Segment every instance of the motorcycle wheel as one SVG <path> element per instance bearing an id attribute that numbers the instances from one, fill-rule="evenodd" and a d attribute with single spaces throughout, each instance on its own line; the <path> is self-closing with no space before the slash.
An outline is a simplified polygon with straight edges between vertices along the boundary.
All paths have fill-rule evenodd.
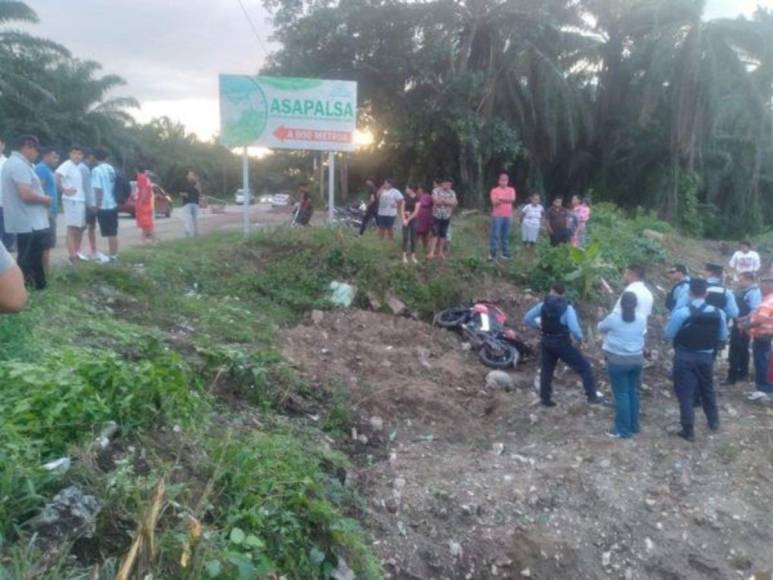
<path id="1" fill-rule="evenodd" d="M 514 366 L 516 359 L 516 350 L 506 344 L 486 342 L 478 352 L 479 359 L 485 366 L 496 369 L 506 369 Z"/>
<path id="2" fill-rule="evenodd" d="M 466 321 L 469 315 L 469 308 L 463 307 L 453 307 L 435 314 L 434 323 L 438 326 L 445 328 L 456 328 Z"/>

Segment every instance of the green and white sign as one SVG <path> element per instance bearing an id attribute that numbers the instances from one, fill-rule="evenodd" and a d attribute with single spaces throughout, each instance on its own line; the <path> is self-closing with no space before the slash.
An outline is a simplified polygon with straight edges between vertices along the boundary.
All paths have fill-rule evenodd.
<path id="1" fill-rule="evenodd" d="M 271 148 L 334 151 L 353 151 L 357 112 L 357 82 L 311 79 L 237 75 L 219 75 L 221 127 L 221 142 L 227 147 L 256 146 Z"/>

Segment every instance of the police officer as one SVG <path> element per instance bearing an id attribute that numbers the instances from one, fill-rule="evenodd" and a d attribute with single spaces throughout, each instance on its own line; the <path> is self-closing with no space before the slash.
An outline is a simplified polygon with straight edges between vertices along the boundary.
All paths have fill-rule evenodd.
<path id="1" fill-rule="evenodd" d="M 719 418 L 713 381 L 713 369 L 715 352 L 728 338 L 727 320 L 724 311 L 707 303 L 708 282 L 703 279 L 697 278 L 690 281 L 690 301 L 688 305 L 676 309 L 672 314 L 665 328 L 665 337 L 673 340 L 675 352 L 673 369 L 674 385 L 680 408 L 681 429 L 676 435 L 688 441 L 694 441 L 694 401 L 698 393 L 710 430 L 715 431 L 719 429 Z"/>
<path id="2" fill-rule="evenodd" d="M 689 286 L 690 278 L 687 274 L 687 267 L 681 264 L 676 264 L 668 270 L 669 277 L 673 285 L 666 297 L 665 307 L 669 312 L 673 312 L 676 308 L 687 305 L 689 301 Z"/>
<path id="3" fill-rule="evenodd" d="M 756 277 L 753 272 L 742 272 L 738 277 L 738 291 L 736 297 L 739 310 L 739 317 L 734 321 L 730 337 L 729 358 L 728 377 L 723 384 L 732 385 L 741 380 L 748 379 L 750 357 L 749 353 L 750 337 L 742 327 L 746 322 L 749 316 L 762 303 L 762 293 L 755 281 Z"/>
<path id="4" fill-rule="evenodd" d="M 707 288 L 706 302 L 711 305 L 723 310 L 728 321 L 739 317 L 739 308 L 735 296 L 732 291 L 726 288 L 723 283 L 724 271 L 722 266 L 716 264 L 708 263 L 705 265 Z"/>

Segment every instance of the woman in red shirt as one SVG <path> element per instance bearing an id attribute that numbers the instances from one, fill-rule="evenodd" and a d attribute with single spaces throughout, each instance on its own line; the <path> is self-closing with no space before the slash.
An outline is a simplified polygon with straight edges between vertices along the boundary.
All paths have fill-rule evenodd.
<path id="1" fill-rule="evenodd" d="M 499 175 L 497 187 L 493 188 L 490 193 L 492 212 L 489 261 L 496 260 L 498 250 L 501 245 L 502 255 L 505 259 L 510 259 L 509 238 L 513 212 L 513 206 L 516 200 L 516 190 L 509 186 L 509 175 L 503 172 Z"/>

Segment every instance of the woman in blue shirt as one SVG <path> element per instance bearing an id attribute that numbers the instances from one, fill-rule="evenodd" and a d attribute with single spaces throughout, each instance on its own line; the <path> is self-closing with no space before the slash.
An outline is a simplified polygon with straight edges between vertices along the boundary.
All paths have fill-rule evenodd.
<path id="1" fill-rule="evenodd" d="M 609 432 L 610 436 L 616 438 L 629 438 L 639 432 L 639 388 L 644 360 L 644 349 L 646 329 L 646 317 L 636 312 L 637 304 L 637 296 L 631 292 L 625 292 L 622 296 L 620 304 L 621 310 L 610 313 L 598 326 L 598 330 L 604 335 L 603 350 L 605 354 L 608 373 L 615 400 L 616 415 L 613 427 Z"/>

